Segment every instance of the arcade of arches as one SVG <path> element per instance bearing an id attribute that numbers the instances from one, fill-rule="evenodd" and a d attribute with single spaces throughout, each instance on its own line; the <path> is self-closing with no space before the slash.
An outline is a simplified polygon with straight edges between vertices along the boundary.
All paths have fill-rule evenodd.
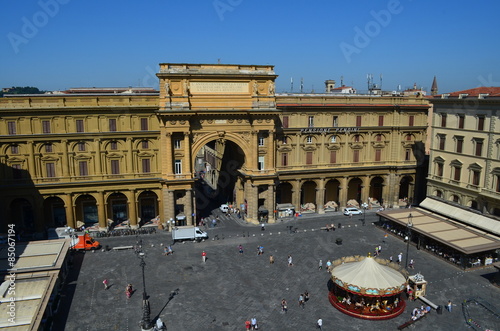
<path id="1" fill-rule="evenodd" d="M 66 225 L 77 228 L 80 224 L 93 224 L 102 229 L 125 220 L 134 228 L 155 220 L 167 225 L 194 224 L 223 203 L 233 204 L 243 212 L 247 221 L 257 223 L 261 214 L 266 213 L 268 222 L 275 221 L 276 204 L 293 204 L 298 212 L 307 205 L 316 213 L 325 213 L 325 203 L 334 202 L 342 209 L 350 201 L 396 206 L 402 201 L 412 202 L 419 181 L 416 176 L 427 124 L 428 101 L 414 96 L 372 98 L 318 94 L 302 95 L 276 95 L 274 66 L 182 64 L 161 63 L 158 75 L 160 91 L 125 94 L 88 91 L 84 94 L 21 96 L 0 99 L 2 115 L 0 127 L 4 133 L 0 147 L 0 175 L 11 189 L 0 192 L 0 208 L 6 210 L 2 218 L 28 231 L 42 231 L 46 228 Z"/>

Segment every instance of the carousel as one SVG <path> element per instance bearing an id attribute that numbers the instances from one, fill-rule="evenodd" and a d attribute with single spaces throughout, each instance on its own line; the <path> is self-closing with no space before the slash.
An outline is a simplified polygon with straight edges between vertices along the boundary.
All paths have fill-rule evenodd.
<path id="1" fill-rule="evenodd" d="M 373 320 L 380 320 L 389 319 L 397 316 L 403 312 L 406 306 L 402 293 L 406 290 L 408 273 L 397 264 L 384 259 L 369 257 L 357 256 L 345 257 L 333 262 L 331 269 L 331 279 L 329 295 L 329 299 L 332 305 L 345 314 L 355 317 Z"/>

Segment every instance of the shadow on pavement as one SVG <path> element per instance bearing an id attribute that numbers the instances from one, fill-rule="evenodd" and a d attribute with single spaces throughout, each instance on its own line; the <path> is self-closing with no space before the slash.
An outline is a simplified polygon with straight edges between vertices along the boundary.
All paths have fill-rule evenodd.
<path id="1" fill-rule="evenodd" d="M 54 317 L 53 330 L 65 330 L 65 326 L 68 318 L 70 309 L 74 296 L 76 290 L 77 282 L 84 259 L 85 253 L 72 251 L 70 252 L 71 256 L 70 266 L 70 270 L 63 286 L 61 289 L 61 294 L 59 308 L 57 313 Z"/>

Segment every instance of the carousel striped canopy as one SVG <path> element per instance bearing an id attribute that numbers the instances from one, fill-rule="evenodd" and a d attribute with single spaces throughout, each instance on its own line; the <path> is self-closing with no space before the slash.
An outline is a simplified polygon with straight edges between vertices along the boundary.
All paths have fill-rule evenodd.
<path id="1" fill-rule="evenodd" d="M 384 294 L 388 290 L 393 290 L 389 292 L 399 289 L 402 289 L 406 283 L 406 279 L 401 272 L 390 267 L 379 264 L 373 257 L 367 257 L 358 262 L 353 262 L 341 264 L 335 267 L 331 272 L 332 278 L 337 284 L 348 290 L 355 292 L 365 292 L 366 289 L 371 289 L 375 290 L 370 294 Z"/>

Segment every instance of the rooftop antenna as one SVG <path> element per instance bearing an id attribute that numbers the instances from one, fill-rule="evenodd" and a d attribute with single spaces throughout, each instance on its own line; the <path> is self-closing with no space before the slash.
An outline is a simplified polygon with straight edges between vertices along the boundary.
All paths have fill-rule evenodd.
<path id="1" fill-rule="evenodd" d="M 291 92 L 293 92 L 293 78 L 292 76 L 290 81 L 291 85 Z"/>
<path id="2" fill-rule="evenodd" d="M 373 75 L 371 74 L 367 74 L 367 84 L 369 93 L 371 96 L 372 87 Z"/>
<path id="3" fill-rule="evenodd" d="M 380 74 L 380 90 L 382 90 L 382 82 L 383 78 L 382 74 Z"/>
<path id="4" fill-rule="evenodd" d="M 301 77 L 300 94 L 301 93 L 303 93 L 303 78 Z"/>
<path id="5" fill-rule="evenodd" d="M 341 76 L 340 79 L 341 77 L 341 87 L 343 87 L 344 86 L 343 79 L 345 77 Z"/>
<path id="6" fill-rule="evenodd" d="M 219 65 L 221 62 L 219 57 L 217 62 L 218 62 Z"/>

